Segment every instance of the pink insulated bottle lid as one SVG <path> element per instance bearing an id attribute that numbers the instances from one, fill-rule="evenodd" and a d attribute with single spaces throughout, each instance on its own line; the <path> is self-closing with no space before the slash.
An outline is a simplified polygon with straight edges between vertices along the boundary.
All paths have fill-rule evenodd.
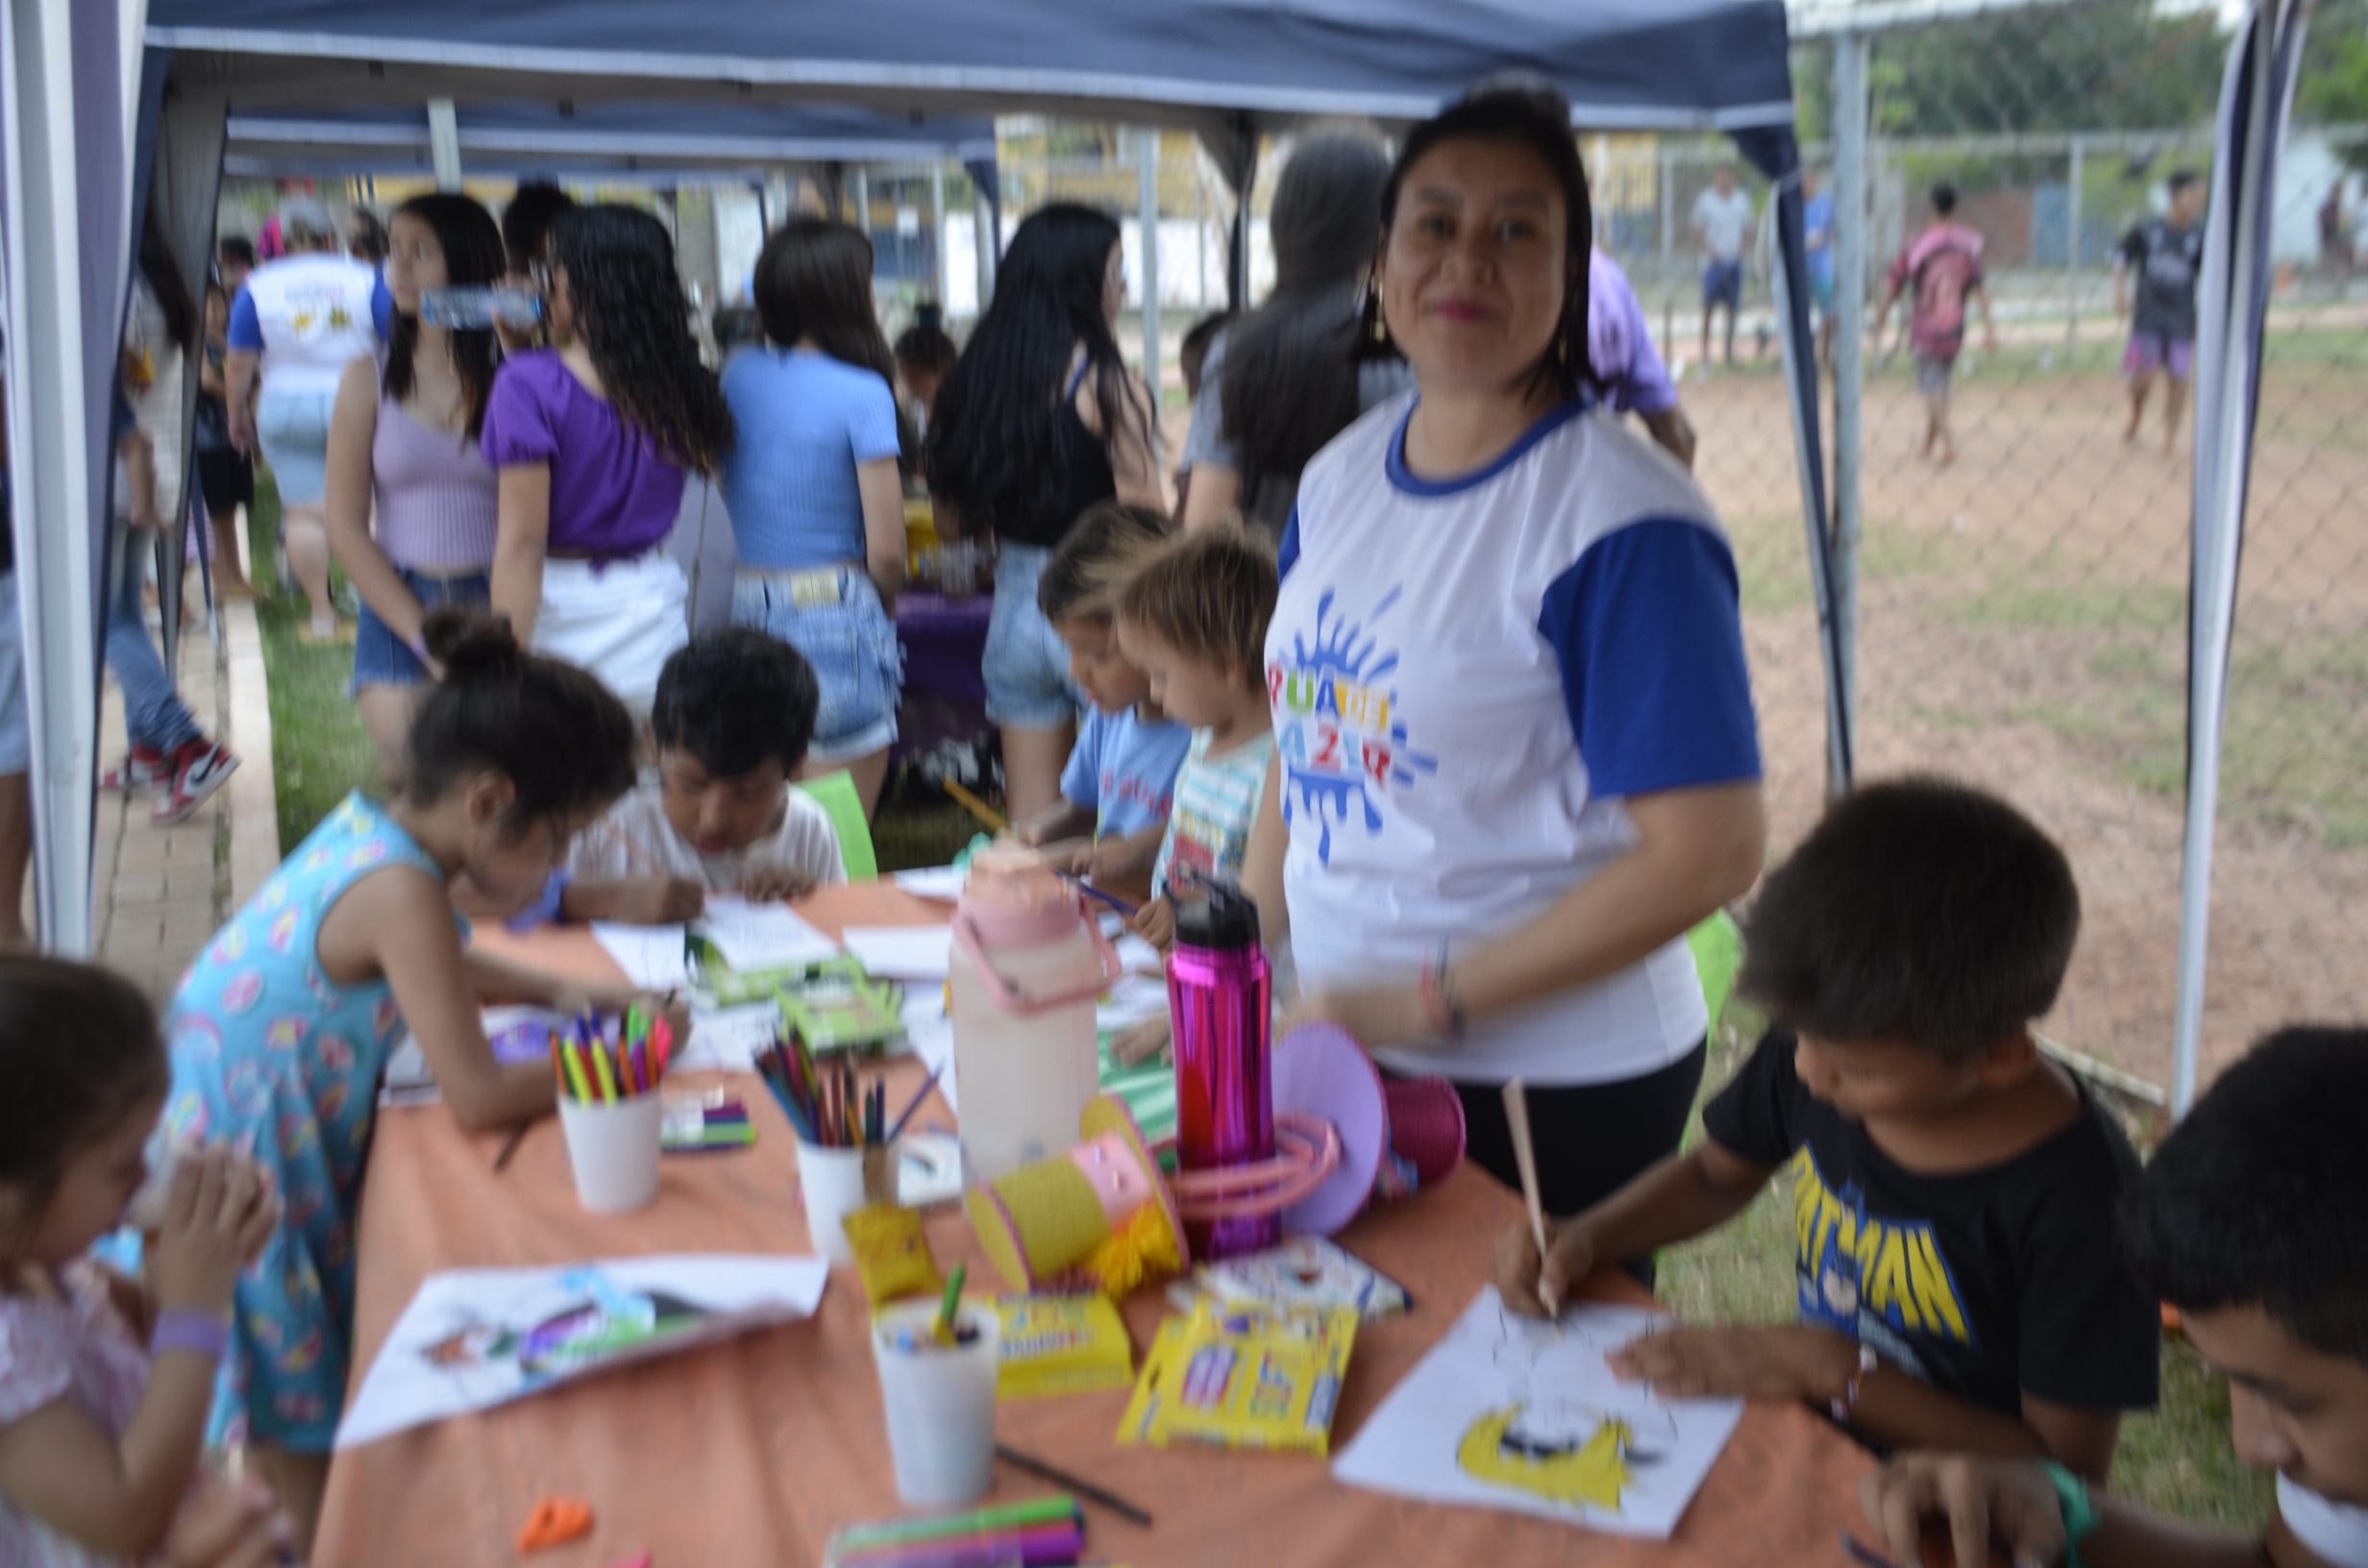
<path id="1" fill-rule="evenodd" d="M 989 947 L 1029 947 L 1055 941 L 1075 929 L 1080 919 L 1079 895 L 1035 849 L 1006 841 L 990 845 L 973 856 L 960 902 L 960 911 L 974 926 L 983 944 Z"/>

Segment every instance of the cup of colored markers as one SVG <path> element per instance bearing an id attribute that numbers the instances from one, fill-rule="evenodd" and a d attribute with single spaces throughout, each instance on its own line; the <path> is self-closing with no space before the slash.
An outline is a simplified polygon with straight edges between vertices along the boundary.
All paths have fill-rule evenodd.
<path id="1" fill-rule="evenodd" d="M 659 1090 L 673 1042 L 670 1025 L 635 1007 L 620 1018 L 603 1019 L 587 1012 L 552 1032 L 552 1056 L 558 1086 L 558 1112 L 580 1203 L 594 1213 L 623 1213 L 649 1206 L 657 1196 L 664 1101 Z"/>
<path id="2" fill-rule="evenodd" d="M 895 1304 L 880 1310 L 874 1319 L 873 1341 L 900 1500 L 914 1507 L 953 1507 L 974 1502 L 990 1491 L 993 1481 L 999 1316 L 990 1306 L 961 1301 L 962 1271 L 957 1268 L 943 1300 Z"/>
<path id="3" fill-rule="evenodd" d="M 820 1063 L 801 1039 L 791 1033 L 756 1056 L 757 1069 L 791 1125 L 796 1140 L 802 1202 L 813 1248 L 831 1262 L 852 1264 L 855 1258 L 844 1231 L 845 1217 L 868 1206 L 897 1201 L 899 1169 L 897 1140 L 904 1116 L 889 1116 L 883 1083 L 862 1084 L 850 1062 Z"/>

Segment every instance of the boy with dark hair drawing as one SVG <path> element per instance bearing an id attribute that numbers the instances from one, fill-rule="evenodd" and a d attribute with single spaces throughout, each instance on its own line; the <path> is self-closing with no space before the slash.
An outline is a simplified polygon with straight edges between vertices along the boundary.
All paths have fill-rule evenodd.
<path id="1" fill-rule="evenodd" d="M 2077 1479 L 2043 1465 L 1928 1454 L 1907 1456 L 1863 1482 L 1865 1511 L 1903 1560 L 1916 1560 L 1923 1519 L 1945 1515 L 1960 1563 L 1985 1560 L 1993 1539 L 2025 1563 L 2077 1562 L 2102 1568 L 2368 1568 L 2368 1141 L 2359 1135 L 2359 1109 L 2368 1103 L 2368 1030 L 2291 1027 L 2270 1036 L 2220 1078 L 2160 1148 L 2122 1213 L 2128 1260 L 2148 1292 L 2178 1307 L 2188 1342 L 2229 1380 L 2233 1446 L 2247 1463 L 2278 1470 L 2277 1510 L 2261 1538 L 2234 1535 L 2170 1521 L 2090 1491 Z"/>
<path id="2" fill-rule="evenodd" d="M 2120 1261 L 2112 1207 L 2138 1168 L 2111 1116 L 2037 1047 L 2030 1024 L 2054 1003 L 2078 936 L 2079 895 L 2062 852 L 2003 800 L 1945 780 L 1911 779 L 1862 787 L 1835 805 L 1791 858 L 1772 872 L 1745 922 L 1746 959 L 1737 990 L 1765 1007 L 1775 1023 L 1733 1082 L 1704 1108 L 1704 1139 L 1551 1232 L 1543 1267 L 1525 1223 L 1499 1239 L 1495 1276 L 1509 1305 L 1531 1313 L 1554 1308 L 1596 1263 L 1641 1257 L 1726 1223 L 1787 1169 L 1796 1234 L 1797 1326 L 1677 1330 L 1635 1342 L 1618 1363 L 1664 1394 L 1811 1399 L 1873 1444 L 2050 1457 L 2100 1482 L 2110 1468 L 2122 1411 L 2156 1403 L 2159 1313 Z"/>
<path id="3" fill-rule="evenodd" d="M 756 628 L 733 626 L 702 633 L 667 660 L 656 686 L 651 722 L 658 779 L 642 783 L 577 838 L 569 861 L 575 878 L 559 906 L 567 919 L 670 923 L 697 916 L 708 893 L 731 892 L 761 901 L 787 899 L 846 880 L 836 832 L 824 807 L 788 784 L 806 756 L 820 700 L 814 671 L 793 647 Z"/>

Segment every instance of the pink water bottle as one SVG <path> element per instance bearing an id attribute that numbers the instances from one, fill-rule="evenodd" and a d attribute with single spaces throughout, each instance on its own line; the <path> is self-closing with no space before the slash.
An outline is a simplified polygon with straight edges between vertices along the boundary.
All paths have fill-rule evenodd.
<path id="1" fill-rule="evenodd" d="M 1214 884 L 1179 896 L 1174 946 L 1167 966 L 1178 1105 L 1178 1157 L 1183 1171 L 1213 1170 L 1269 1161 L 1275 1155 L 1270 1069 L 1271 974 L 1254 904 L 1235 889 Z M 1196 1222 L 1187 1227 L 1194 1256 L 1220 1259 L 1266 1249 L 1280 1242 L 1279 1213 Z"/>

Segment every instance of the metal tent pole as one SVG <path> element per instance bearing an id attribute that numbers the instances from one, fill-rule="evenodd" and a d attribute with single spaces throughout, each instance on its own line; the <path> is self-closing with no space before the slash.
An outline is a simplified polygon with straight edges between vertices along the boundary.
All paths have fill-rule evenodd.
<path id="1" fill-rule="evenodd" d="M 1843 33 L 1835 37 L 1834 90 L 1835 283 L 1833 358 L 1835 376 L 1833 612 L 1838 625 L 1839 703 L 1855 736 L 1858 709 L 1859 556 L 1862 528 L 1862 418 L 1863 388 L 1863 330 L 1867 270 L 1867 157 L 1869 37 L 1864 33 Z M 1829 775 L 1829 789 L 1837 792 L 1848 782 Z"/>

